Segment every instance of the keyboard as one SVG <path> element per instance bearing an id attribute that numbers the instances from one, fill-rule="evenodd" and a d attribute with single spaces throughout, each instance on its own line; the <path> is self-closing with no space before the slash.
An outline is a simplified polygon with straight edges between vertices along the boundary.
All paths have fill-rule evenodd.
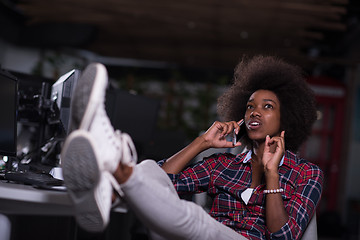
<path id="1" fill-rule="evenodd" d="M 31 185 L 42 188 L 48 188 L 54 186 L 62 186 L 64 181 L 53 177 L 52 175 L 45 173 L 40 173 L 29 171 L 17 171 L 15 172 L 9 172 L 5 173 L 4 179 L 10 181 L 12 181 L 24 184 Z"/>

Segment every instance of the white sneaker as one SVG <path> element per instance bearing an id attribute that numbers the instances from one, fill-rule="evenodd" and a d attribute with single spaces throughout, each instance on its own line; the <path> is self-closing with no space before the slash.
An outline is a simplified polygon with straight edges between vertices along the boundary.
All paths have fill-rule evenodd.
<path id="1" fill-rule="evenodd" d="M 120 194 L 122 193 L 117 182 L 112 175 L 118 166 L 120 160 L 124 163 L 131 165 L 135 164 L 137 160 L 135 148 L 129 136 L 119 131 L 115 132 L 105 111 L 105 96 L 107 84 L 107 73 L 105 67 L 100 64 L 91 64 L 86 69 L 78 81 L 73 96 L 71 106 L 70 134 L 65 141 L 61 154 L 61 159 L 65 184 L 70 196 L 74 203 L 76 220 L 83 229 L 90 231 L 102 231 L 108 225 L 112 194 L 114 187 Z"/>
<path id="2" fill-rule="evenodd" d="M 110 171 L 111 173 L 115 171 L 118 165 L 118 160 L 121 156 L 120 142 L 116 136 L 114 129 L 107 115 L 105 108 L 105 100 L 106 90 L 108 83 L 108 77 L 106 67 L 99 63 L 93 63 L 88 66 L 78 80 L 74 90 L 71 102 L 70 131 L 78 129 L 89 131 L 92 135 L 97 147 L 102 150 L 100 154 L 102 163 L 100 165 L 101 169 Z"/>
<path id="3" fill-rule="evenodd" d="M 83 229 L 92 232 L 98 232 L 104 230 L 108 224 L 110 211 L 112 207 L 112 200 L 113 188 L 117 191 L 120 196 L 124 196 L 119 184 L 111 173 L 102 169 L 102 164 L 100 152 L 91 133 L 80 129 L 72 132 L 67 138 L 62 150 L 62 163 L 64 182 L 70 196 L 74 204 L 75 210 L 75 216 L 78 223 Z M 133 165 L 137 161 L 137 156 L 134 145 L 130 137 L 125 133 L 121 133 L 117 130 L 116 134 L 122 145 L 123 154 L 120 160 Z"/>
<path id="4" fill-rule="evenodd" d="M 64 182 L 70 197 L 74 203 L 75 215 L 76 220 L 80 227 L 91 232 L 98 232 L 104 230 L 108 223 L 111 206 L 111 198 L 113 191 L 110 178 L 112 177 L 110 173 L 101 171 L 101 167 L 98 160 L 100 156 L 96 150 L 95 143 L 90 133 L 84 130 L 74 130 L 67 138 L 65 142 L 61 153 Z"/>

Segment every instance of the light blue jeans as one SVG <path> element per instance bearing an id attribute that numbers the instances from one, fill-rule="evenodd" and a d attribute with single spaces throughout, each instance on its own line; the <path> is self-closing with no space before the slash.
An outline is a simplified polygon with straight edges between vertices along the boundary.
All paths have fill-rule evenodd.
<path id="1" fill-rule="evenodd" d="M 125 201 L 137 216 L 150 231 L 153 240 L 161 240 L 165 239 L 172 240 L 182 239 L 191 240 L 232 240 L 236 239 L 241 240 L 247 239 L 230 228 L 220 223 L 210 216 L 201 206 L 189 201 L 180 199 L 172 183 L 166 173 L 152 160 L 145 160 L 134 167 L 133 173 L 127 181 L 121 187 L 125 195 Z"/>

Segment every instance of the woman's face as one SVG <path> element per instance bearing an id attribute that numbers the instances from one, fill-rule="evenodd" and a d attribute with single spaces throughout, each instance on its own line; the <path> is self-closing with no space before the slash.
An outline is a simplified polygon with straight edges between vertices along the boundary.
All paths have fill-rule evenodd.
<path id="1" fill-rule="evenodd" d="M 266 135 L 275 136 L 280 136 L 280 102 L 276 95 L 272 91 L 266 90 L 258 90 L 252 94 L 248 100 L 245 115 L 245 122 L 247 130 L 248 136 L 251 140 L 260 141 L 265 139 Z"/>

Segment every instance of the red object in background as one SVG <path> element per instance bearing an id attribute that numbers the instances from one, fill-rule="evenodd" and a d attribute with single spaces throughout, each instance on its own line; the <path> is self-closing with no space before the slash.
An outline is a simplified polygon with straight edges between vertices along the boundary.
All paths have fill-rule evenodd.
<path id="1" fill-rule="evenodd" d="M 322 198 L 319 211 L 331 211 L 336 209 L 338 197 L 339 177 L 341 165 L 341 157 L 343 134 L 344 119 L 345 109 L 346 89 L 344 85 L 338 81 L 327 77 L 313 77 L 308 79 L 308 82 L 315 93 L 318 106 L 318 119 L 315 123 L 313 128 L 311 137 L 309 138 L 301 149 L 300 155 L 319 166 L 324 172 L 324 186 Z"/>

